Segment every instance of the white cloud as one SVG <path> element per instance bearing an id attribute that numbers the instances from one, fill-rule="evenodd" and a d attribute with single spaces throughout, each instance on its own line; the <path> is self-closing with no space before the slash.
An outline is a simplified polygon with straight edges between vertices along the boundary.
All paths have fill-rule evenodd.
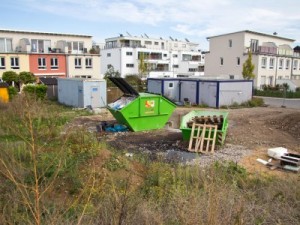
<path id="1" fill-rule="evenodd" d="M 186 35 L 191 37 L 204 39 L 208 36 L 248 29 L 261 32 L 270 33 L 275 31 L 283 35 L 290 35 L 294 38 L 300 39 L 300 16 L 298 12 L 300 1 L 296 0 L 275 1 L 271 0 L 251 1 L 223 0 L 187 0 L 183 1 L 173 0 L 77 0 L 14 0 L 22 3 L 24 8 L 35 11 L 39 11 L 72 18 L 83 21 L 105 22 L 108 24 L 128 23 L 133 25 L 142 25 L 164 29 L 167 32 L 173 31 L 179 34 Z"/>

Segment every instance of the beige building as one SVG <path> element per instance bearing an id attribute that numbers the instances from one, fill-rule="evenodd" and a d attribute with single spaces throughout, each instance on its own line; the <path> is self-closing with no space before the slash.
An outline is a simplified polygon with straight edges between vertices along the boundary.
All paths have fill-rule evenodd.
<path id="1" fill-rule="evenodd" d="M 205 76 L 223 76 L 232 79 L 242 79 L 243 64 L 248 56 L 248 51 L 251 50 L 252 54 L 252 62 L 255 66 L 254 72 L 256 76 L 254 80 L 254 84 L 255 88 L 260 88 L 264 85 L 268 85 L 275 86 L 278 79 L 300 79 L 300 60 L 299 53 L 294 52 L 292 46 L 295 40 L 278 36 L 276 33 L 272 35 L 245 30 L 237 32 L 209 37 L 207 38 L 209 42 L 209 52 L 206 53 L 205 60 Z"/>
<path id="2" fill-rule="evenodd" d="M 0 79 L 4 71 L 14 71 L 17 73 L 24 71 L 32 72 L 34 74 L 38 77 L 72 77 L 95 78 L 100 78 L 100 54 L 91 54 L 96 52 L 92 51 L 93 47 L 92 36 L 86 35 L 40 32 L 14 30 L 0 30 Z"/>

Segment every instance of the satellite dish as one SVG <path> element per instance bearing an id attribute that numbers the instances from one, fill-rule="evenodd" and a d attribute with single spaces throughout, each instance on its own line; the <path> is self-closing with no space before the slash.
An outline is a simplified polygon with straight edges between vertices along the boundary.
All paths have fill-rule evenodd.
<path id="1" fill-rule="evenodd" d="M 169 37 L 173 42 L 174 40 L 170 35 Z"/>
<path id="2" fill-rule="evenodd" d="M 145 37 L 149 38 L 147 34 L 145 33 L 144 32 Z"/>
<path id="3" fill-rule="evenodd" d="M 128 32 L 126 30 L 127 35 L 131 37 L 132 35 Z"/>

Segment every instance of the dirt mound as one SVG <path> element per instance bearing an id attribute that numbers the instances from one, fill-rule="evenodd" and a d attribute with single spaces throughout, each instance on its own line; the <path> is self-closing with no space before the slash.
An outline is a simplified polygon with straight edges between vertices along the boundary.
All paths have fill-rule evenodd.
<path id="1" fill-rule="evenodd" d="M 277 129 L 284 131 L 288 133 L 294 137 L 298 139 L 300 139 L 300 114 L 298 113 L 292 113 L 287 115 L 281 116 L 278 117 L 268 121 L 270 125 Z"/>

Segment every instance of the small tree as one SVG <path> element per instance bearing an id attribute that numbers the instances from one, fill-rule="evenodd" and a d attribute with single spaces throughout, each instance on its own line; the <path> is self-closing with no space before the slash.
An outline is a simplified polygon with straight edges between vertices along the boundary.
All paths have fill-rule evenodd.
<path id="1" fill-rule="evenodd" d="M 107 79 L 109 77 L 121 77 L 121 75 L 119 71 L 115 71 L 113 66 L 111 66 L 106 72 L 104 75 L 104 79 Z"/>
<path id="2" fill-rule="evenodd" d="M 14 83 L 18 83 L 19 81 L 19 76 L 16 72 L 12 71 L 7 71 L 3 73 L 2 76 L 2 80 L 9 84 L 11 87 L 13 84 Z"/>
<path id="3" fill-rule="evenodd" d="M 24 71 L 22 72 L 20 72 L 19 77 L 20 82 L 23 84 L 33 83 L 36 82 L 36 78 L 33 73 Z"/>
<path id="4" fill-rule="evenodd" d="M 139 56 L 139 63 L 138 67 L 139 73 L 141 78 L 144 77 L 145 73 L 146 75 L 147 70 L 147 66 L 144 60 L 145 59 L 144 54 L 142 51 Z"/>
<path id="5" fill-rule="evenodd" d="M 255 74 L 253 72 L 255 68 L 255 66 L 252 62 L 252 53 L 250 49 L 248 52 L 248 57 L 246 61 L 245 61 L 243 65 L 243 69 L 242 74 L 244 79 L 250 80 L 255 78 Z"/>

